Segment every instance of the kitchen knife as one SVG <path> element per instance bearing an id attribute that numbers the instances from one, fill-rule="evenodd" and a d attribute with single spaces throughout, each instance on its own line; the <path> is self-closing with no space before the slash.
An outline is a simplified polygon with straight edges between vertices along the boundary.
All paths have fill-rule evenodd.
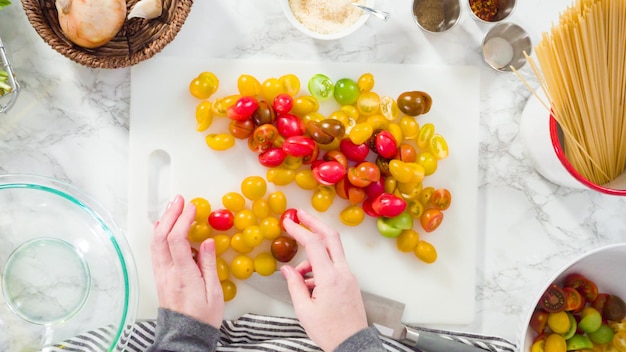
<path id="1" fill-rule="evenodd" d="M 367 317 L 368 323 L 372 325 L 383 335 L 411 346 L 416 347 L 425 352 L 485 352 L 486 350 L 457 341 L 445 338 L 437 334 L 417 330 L 404 325 L 401 321 L 406 304 L 361 290 Z M 262 276 L 255 274 L 248 278 L 245 283 L 263 293 L 280 301 L 292 304 L 286 281 L 281 272 L 278 271 L 268 276 Z"/>

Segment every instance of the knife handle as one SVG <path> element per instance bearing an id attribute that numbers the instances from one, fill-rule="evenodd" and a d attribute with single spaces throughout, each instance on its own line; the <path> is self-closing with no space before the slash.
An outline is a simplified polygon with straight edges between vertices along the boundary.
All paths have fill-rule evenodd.
<path id="1" fill-rule="evenodd" d="M 439 352 L 443 351 L 450 352 L 484 352 L 487 350 L 457 341 L 448 339 L 436 334 L 427 332 L 419 331 L 405 326 L 406 332 L 405 339 L 411 342 L 413 346 L 414 346 L 425 352 Z"/>

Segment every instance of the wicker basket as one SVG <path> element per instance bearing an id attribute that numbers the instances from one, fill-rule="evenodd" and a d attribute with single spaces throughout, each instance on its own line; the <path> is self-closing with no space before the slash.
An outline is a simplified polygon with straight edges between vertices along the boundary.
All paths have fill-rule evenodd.
<path id="1" fill-rule="evenodd" d="M 80 64 L 94 68 L 118 68 L 131 66 L 149 58 L 160 51 L 174 39 L 184 23 L 192 6 L 193 0 L 163 0 L 163 12 L 160 17 L 149 20 L 139 18 L 127 19 L 117 35 L 108 43 L 100 47 L 93 49 L 84 48 L 76 45 L 65 37 L 60 27 L 54 0 L 22 0 L 23 7 L 31 24 L 44 41 L 59 53 Z M 127 0 L 127 14 L 134 5 L 139 0 Z"/>

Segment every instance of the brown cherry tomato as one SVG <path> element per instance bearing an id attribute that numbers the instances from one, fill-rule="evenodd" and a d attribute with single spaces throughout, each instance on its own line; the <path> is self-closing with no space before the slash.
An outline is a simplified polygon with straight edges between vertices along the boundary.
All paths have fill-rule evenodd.
<path id="1" fill-rule="evenodd" d="M 540 299 L 539 304 L 544 310 L 550 313 L 564 311 L 566 302 L 565 294 L 562 288 L 553 283 L 552 285 L 548 287 Z"/>
<path id="2" fill-rule="evenodd" d="M 288 262 L 296 255 L 298 248 L 297 242 L 291 237 L 282 235 L 272 241 L 270 248 L 272 256 L 279 262 Z"/>
<path id="3" fill-rule="evenodd" d="M 405 114 L 411 116 L 416 116 L 427 113 L 430 109 L 432 104 L 432 99 L 430 95 L 424 92 L 420 91 L 408 91 L 400 94 L 397 100 L 398 108 Z"/>
<path id="4" fill-rule="evenodd" d="M 243 120 L 232 120 L 229 125 L 229 130 L 230 134 L 239 139 L 245 139 L 249 137 L 252 133 L 255 127 L 253 121 L 250 119 Z"/>
<path id="5" fill-rule="evenodd" d="M 256 126 L 274 123 L 276 116 L 275 112 L 270 104 L 267 101 L 259 100 L 257 109 L 253 113 L 251 117 L 252 120 Z"/>

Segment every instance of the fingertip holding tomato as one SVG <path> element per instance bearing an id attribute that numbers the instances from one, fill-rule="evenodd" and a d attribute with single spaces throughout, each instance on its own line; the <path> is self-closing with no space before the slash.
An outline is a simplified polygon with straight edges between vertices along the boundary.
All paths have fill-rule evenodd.
<path id="1" fill-rule="evenodd" d="M 281 214 L 280 221 L 280 225 L 282 230 L 285 231 L 284 223 L 285 219 L 289 219 L 295 223 L 298 224 L 300 223 L 299 218 L 298 220 L 297 209 L 295 208 L 288 208 Z"/>

